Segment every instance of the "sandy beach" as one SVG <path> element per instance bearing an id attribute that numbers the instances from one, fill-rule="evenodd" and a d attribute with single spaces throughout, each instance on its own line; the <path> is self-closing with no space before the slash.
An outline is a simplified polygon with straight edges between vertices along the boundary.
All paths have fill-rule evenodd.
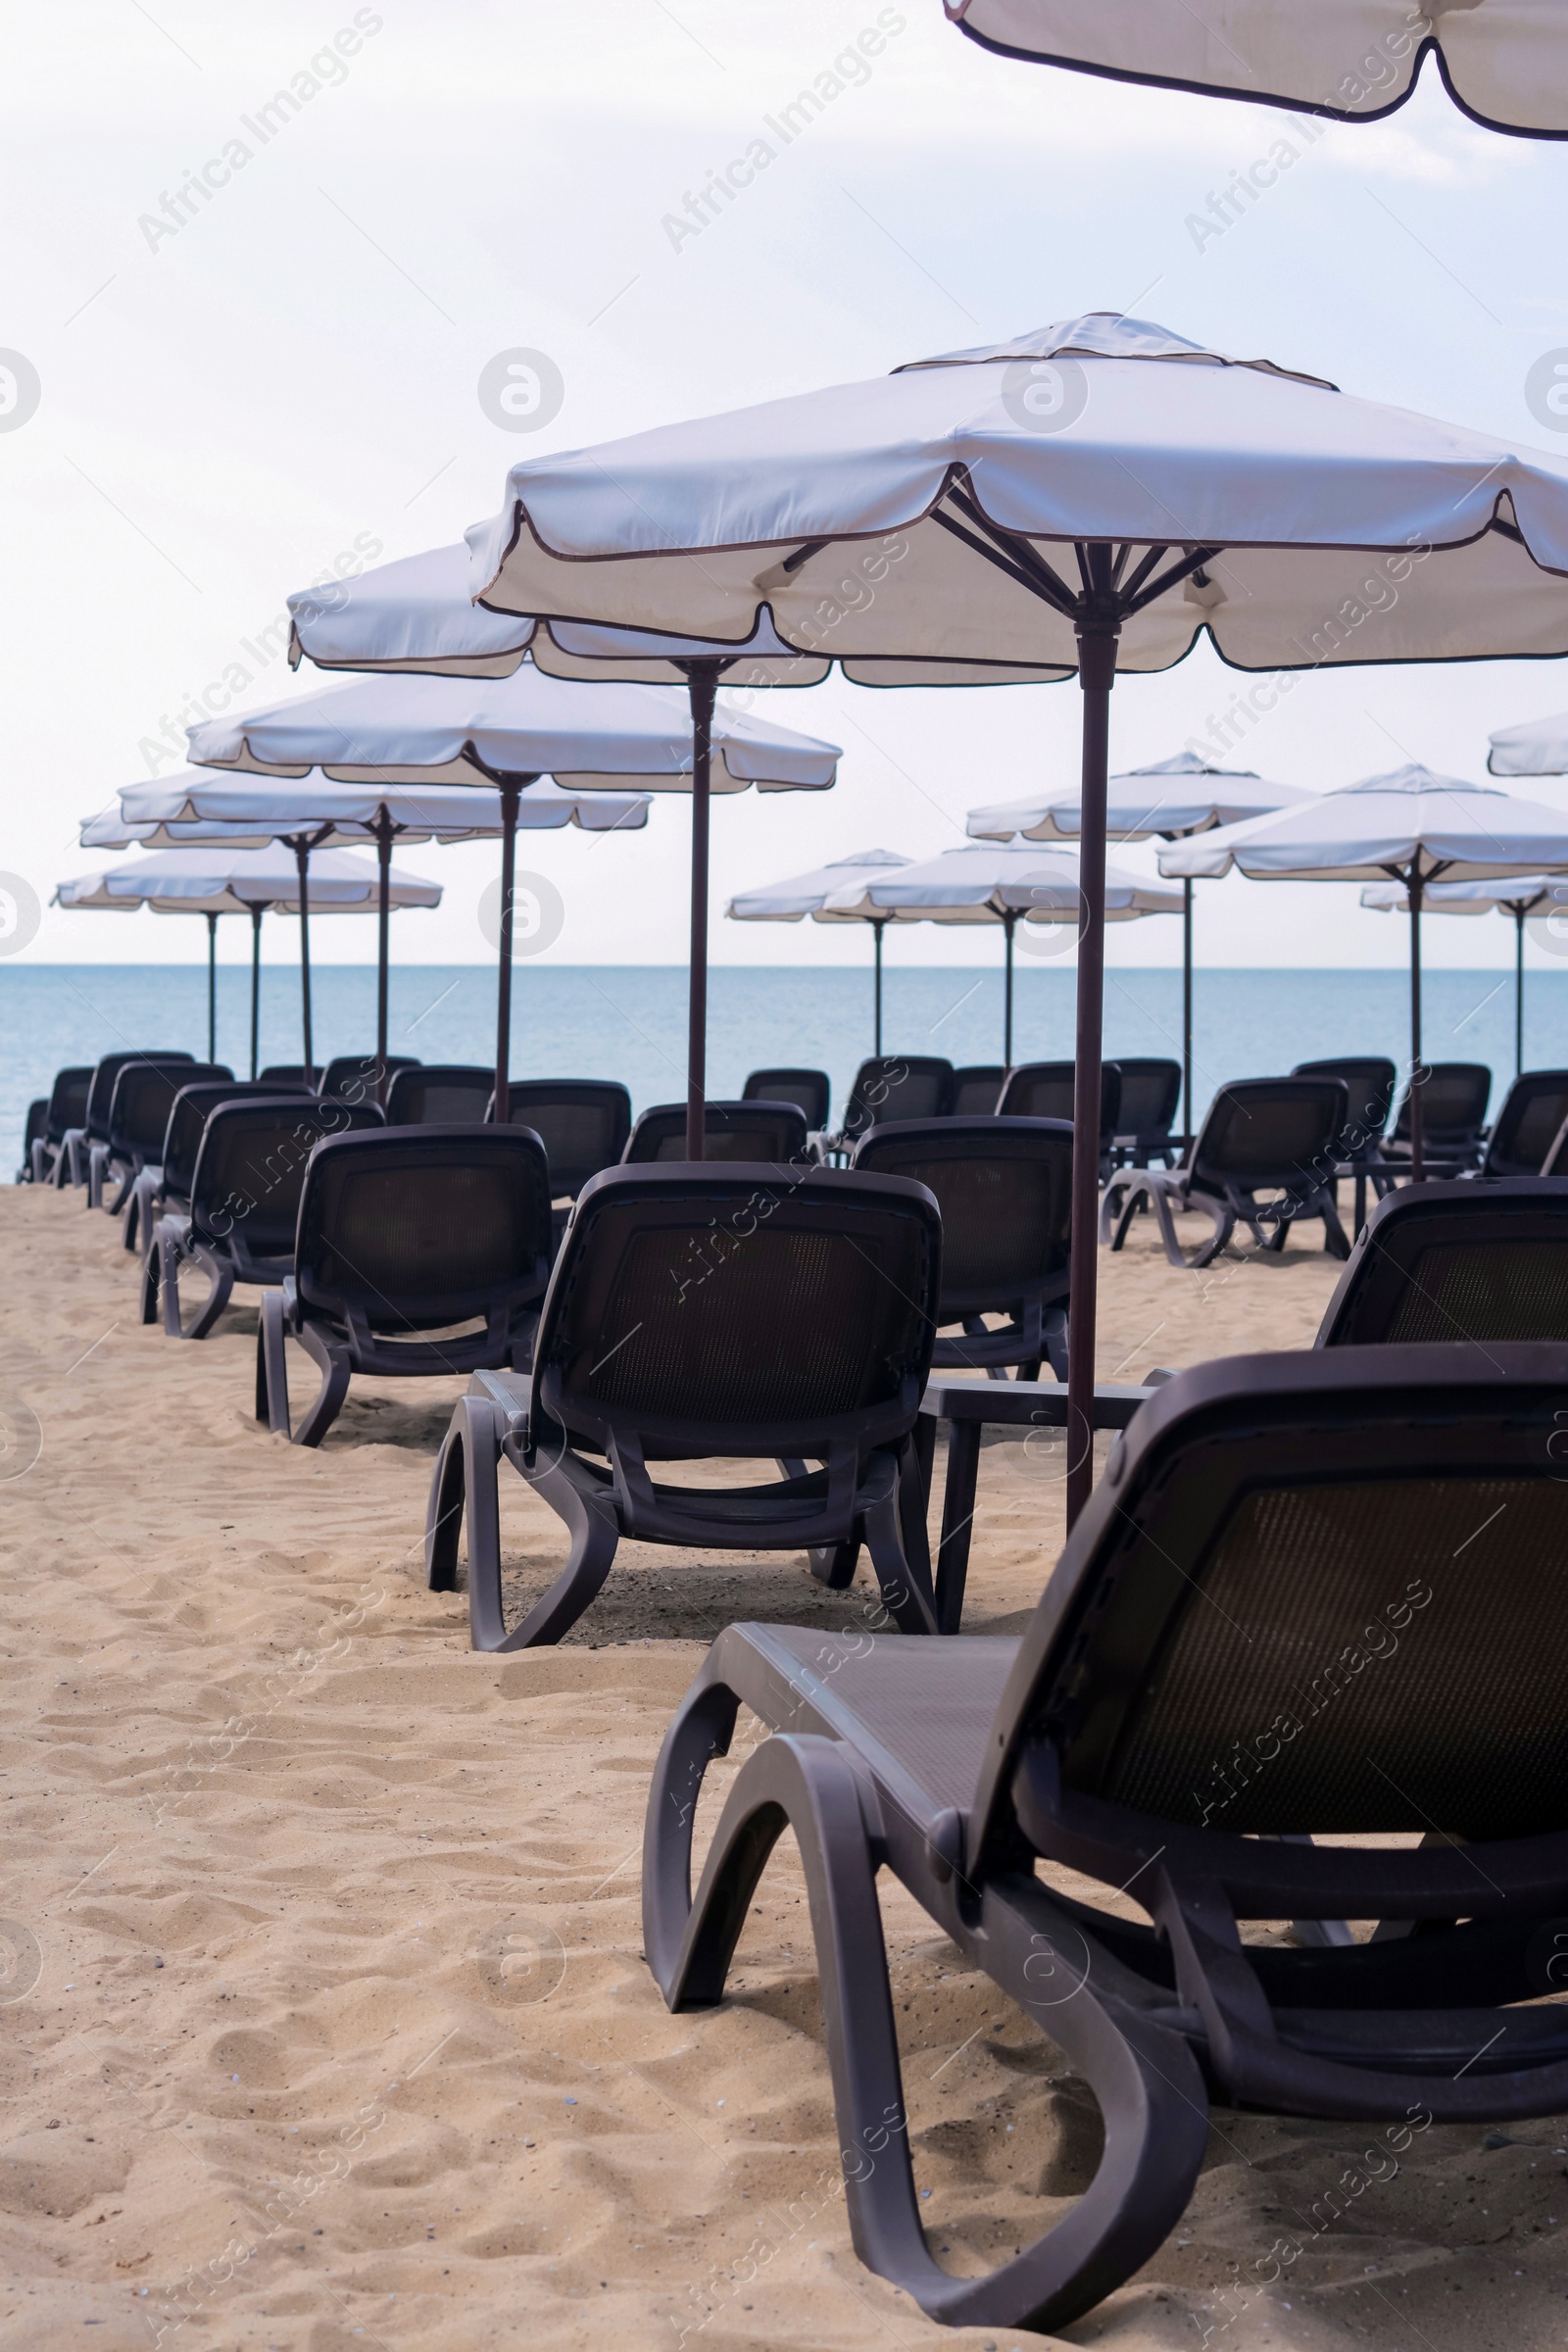
<path id="1" fill-rule="evenodd" d="M 0 2150 L 0 2347 L 158 2345 L 287 2352 L 531 2345 L 1011 2348 L 1016 2331 L 943 2330 L 856 2260 L 846 2226 L 808 1926 L 791 1849 L 770 1866 L 722 2009 L 670 2018 L 639 1955 L 638 1864 L 645 1792 L 662 1728 L 712 1636 L 733 1617 L 852 1624 L 870 1588 L 826 1594 L 797 1558 L 702 1560 L 626 1545 L 604 1595 L 560 1648 L 498 1660 L 469 1652 L 466 1598 L 422 1589 L 424 1489 L 459 1382 L 361 1383 L 319 1453 L 274 1442 L 252 1419 L 254 1295 L 242 1295 L 208 1344 L 180 1346 L 138 1324 L 134 1260 L 77 1194 L 0 1192 L 0 1401 L 10 1433 L 0 1523 L 10 1592 L 3 1642 L 5 2145 Z M 1063 2340 L 1116 2346 L 1323 2347 L 1365 2339 L 1454 2352 L 1562 2343 L 1568 2279 L 1568 2126 L 1427 2129 L 1392 2157 L 1382 2129 L 1218 2114 L 1188 2219 L 1152 2264 Z M 1088 2175 L 1098 2122 L 1063 2060 L 895 1888 L 883 1892 L 916 2163 L 934 2241 L 959 2267 L 1025 2241 Z M 1338 1271 L 1304 1231 L 1279 1260 L 1236 1257 L 1197 1276 L 1168 1268 L 1146 1222 L 1121 1258 L 1102 1254 L 1101 1376 L 1310 1340 Z M 965 1632 L 1018 1631 L 1054 1561 L 1063 1524 L 1057 1465 L 1005 1443 L 985 1448 Z M 511 1479 L 503 1496 L 510 1572 L 518 1592 L 540 1586 L 561 1549 L 557 1523 Z"/>

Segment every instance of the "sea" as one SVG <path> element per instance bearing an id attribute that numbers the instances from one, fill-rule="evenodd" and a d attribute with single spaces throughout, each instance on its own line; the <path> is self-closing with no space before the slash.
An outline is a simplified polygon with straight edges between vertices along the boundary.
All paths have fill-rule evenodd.
<path id="1" fill-rule="evenodd" d="M 207 974 L 204 965 L 0 965 L 0 1181 L 17 1168 L 28 1102 L 48 1093 L 55 1069 L 123 1048 L 165 1047 L 207 1056 Z M 1200 1110 L 1222 1081 L 1280 1072 L 1306 1058 L 1372 1052 L 1408 1059 L 1408 978 L 1396 969 L 1222 969 L 1195 976 L 1195 1100 Z M 513 992 L 513 1076 L 615 1078 L 627 1085 L 636 1109 L 684 1099 L 687 985 L 684 967 L 546 965 L 520 968 Z M 789 1064 L 828 1070 L 840 1108 L 858 1062 L 873 1050 L 870 975 L 853 969 L 713 965 L 710 975 L 708 1095 L 735 1097 L 751 1069 Z M 999 968 L 906 967 L 885 976 L 883 1050 L 945 1056 L 959 1065 L 1003 1060 L 1003 983 Z M 492 968 L 468 964 L 394 968 L 390 982 L 389 1049 L 427 1062 L 493 1063 L 497 989 Z M 1424 982 L 1424 1049 L 1427 1059 L 1482 1061 L 1494 1071 L 1493 1108 L 1514 1074 L 1514 972 L 1437 969 Z M 1104 987 L 1105 1054 L 1181 1054 L 1180 971 L 1109 970 Z M 318 1059 L 374 1049 L 375 969 L 332 964 L 313 970 L 314 1046 Z M 1073 1050 L 1074 971 L 1022 969 L 1015 979 L 1013 1060 L 1069 1058 Z M 1525 983 L 1525 1067 L 1568 1066 L 1568 970 L 1529 971 Z M 299 1061 L 302 1052 L 297 965 L 263 967 L 261 1062 Z M 249 969 L 221 965 L 218 977 L 218 1058 L 249 1074 Z"/>

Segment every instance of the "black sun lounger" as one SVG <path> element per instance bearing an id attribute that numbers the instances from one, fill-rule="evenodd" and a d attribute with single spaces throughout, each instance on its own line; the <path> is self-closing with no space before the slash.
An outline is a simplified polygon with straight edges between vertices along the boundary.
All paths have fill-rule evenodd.
<path id="1" fill-rule="evenodd" d="M 959 1117 L 989 1116 L 996 1113 L 1007 1073 L 1004 1065 L 965 1065 L 955 1070 L 950 1115 Z"/>
<path id="2" fill-rule="evenodd" d="M 385 1104 L 388 1125 L 484 1123 L 494 1086 L 494 1070 L 479 1065 L 415 1065 L 393 1073 Z"/>
<path id="3" fill-rule="evenodd" d="M 1427 1175 L 1457 1174 L 1479 1164 L 1484 1147 L 1485 1116 L 1492 1084 L 1492 1071 L 1485 1065 L 1462 1062 L 1437 1062 L 1426 1065 L 1423 1081 L 1423 1162 Z M 1411 1155 L 1411 1113 L 1409 1085 L 1399 1102 L 1393 1132 L 1382 1145 L 1382 1157 L 1396 1175 L 1409 1175 Z"/>
<path id="4" fill-rule="evenodd" d="M 807 1157 L 807 1119 L 795 1102 L 751 1100 L 705 1102 L 705 1158 L 712 1161 L 768 1162 L 780 1167 Z M 684 1102 L 653 1106 L 641 1113 L 632 1127 L 622 1157 L 624 1164 L 686 1161 L 686 1107 Z"/>
<path id="5" fill-rule="evenodd" d="M 32 1181 L 63 1188 L 70 1179 L 66 1140 L 69 1130 L 83 1127 L 95 1065 L 70 1065 L 56 1072 L 48 1102 L 41 1151 L 35 1142 L 31 1154 Z"/>
<path id="6" fill-rule="evenodd" d="M 546 1149 L 553 1200 L 574 1200 L 591 1176 L 620 1161 L 633 1126 L 629 1091 L 617 1082 L 591 1080 L 535 1080 L 510 1082 L 508 1125 L 526 1127 L 538 1134 Z M 494 1119 L 493 1095 L 485 1115 Z"/>
<path id="7" fill-rule="evenodd" d="M 35 1099 L 29 1102 L 25 1120 L 22 1156 L 15 1182 L 20 1185 L 45 1181 L 35 1171 L 46 1144 L 49 1107 L 49 1097 Z"/>
<path id="8" fill-rule="evenodd" d="M 124 1214 L 124 1247 L 129 1250 L 137 1248 L 139 1216 L 136 1179 L 161 1163 L 163 1146 L 174 1101 L 185 1085 L 234 1080 L 228 1065 L 181 1062 L 137 1062 L 124 1065 L 117 1078 L 108 1117 L 108 1144 L 91 1147 L 92 1180 L 100 1186 L 107 1175 L 116 1178 L 119 1188 L 113 1200 L 106 1203 L 111 1215 Z"/>
<path id="9" fill-rule="evenodd" d="M 431 1483 L 425 1553 L 431 1589 L 453 1591 L 466 1501 L 471 1639 L 478 1649 L 513 1649 L 560 1641 L 603 1587 L 621 1538 L 680 1547 L 808 1551 L 822 1583 L 848 1586 L 863 1542 L 890 1616 L 906 1633 L 935 1630 L 920 1474 L 912 1435 L 930 1357 L 940 1275 L 940 1217 L 932 1195 L 903 1178 L 813 1168 L 685 1165 L 608 1170 L 584 1188 L 550 1283 L 530 1381 L 482 1374 L 457 1408 Z M 503 1613 L 497 1485 L 502 1453 L 568 1529 L 568 1561 L 543 1597 L 510 1630 Z M 705 1458 L 771 1458 L 792 1474 L 739 1490 L 655 1483 L 652 1463 Z"/>
<path id="10" fill-rule="evenodd" d="M 1172 1058 L 1118 1055 L 1116 1065 L 1121 1078 L 1111 1157 L 1117 1165 L 1149 1166 L 1157 1157 L 1165 1166 L 1176 1163 L 1182 1145 L 1172 1130 L 1182 1092 L 1182 1064 Z"/>
<path id="11" fill-rule="evenodd" d="M 1536 2005 L 1568 1897 L 1568 1487 L 1548 1452 L 1563 1391 L 1559 1347 L 1497 1347 L 1340 1348 L 1218 1360 L 1176 1376 L 1142 1406 L 1079 1519 L 1023 1639 L 913 1643 L 758 1625 L 730 1627 L 716 1642 L 664 1740 L 649 1798 L 643 1867 L 645 1951 L 671 2009 L 716 2004 L 760 1873 L 782 1830 L 794 1831 L 806 1872 L 852 2233 L 859 2257 L 948 2325 L 1058 2329 L 1109 2293 L 1152 2254 L 1184 2212 L 1204 2156 L 1209 2100 L 1286 2115 L 1489 2124 L 1568 2107 L 1568 2007 Z M 984 2236 L 968 2248 L 978 2276 L 944 2269 L 922 2230 L 913 2170 L 924 2137 L 906 2105 L 875 1880 L 885 1868 L 1086 2078 L 1104 2119 L 1104 2149 L 1088 2189 L 1032 2243 L 998 2265 Z M 1341 1949 L 1246 1942 L 1243 1922 L 1333 1915 L 1418 1922 L 1423 1932 Z M 691 1901 L 693 1825 L 707 1764 L 727 1749 L 743 1702 L 772 1731 L 735 1776 Z M 1050 1883 L 1055 1869 L 1133 1895 L 1154 1924 L 1133 1924 Z M 1348 1833 L 1404 1845 L 1312 1845 Z"/>
<path id="12" fill-rule="evenodd" d="M 371 1054 L 334 1056 L 326 1065 L 318 1091 L 324 1097 L 347 1102 L 377 1101 L 384 1086 L 399 1070 L 420 1067 L 417 1057 L 391 1055 L 381 1056 Z"/>
<path id="13" fill-rule="evenodd" d="M 849 1094 L 841 1135 L 827 1140 L 830 1148 L 850 1148 L 875 1123 L 945 1116 L 952 1110 L 956 1073 L 952 1062 L 940 1056 L 882 1055 L 867 1059 L 859 1066 Z"/>
<path id="14" fill-rule="evenodd" d="M 1070 1061 L 1016 1064 L 1008 1073 L 997 1106 L 999 1114 L 1072 1121 L 1076 1066 Z M 1100 1142 L 1100 1166 L 1102 1182 L 1109 1174 L 1113 1153 L 1113 1141 L 1120 1123 L 1121 1075 L 1118 1063 L 1107 1061 L 1102 1063 Z"/>
<path id="15" fill-rule="evenodd" d="M 312 1153 L 300 1198 L 294 1263 L 280 1290 L 264 1297 L 258 1333 L 256 1415 L 273 1431 L 306 1447 L 318 1445 L 340 1412 L 353 1375 L 426 1377 L 527 1364 L 552 1256 L 550 1189 L 544 1147 L 529 1130 L 459 1123 L 388 1128 L 326 1140 Z M 284 1337 L 297 1338 L 321 1370 L 321 1386 L 296 1431 L 291 1431 Z"/>
<path id="16" fill-rule="evenodd" d="M 186 1213 L 167 1213 L 156 1223 L 152 1252 L 144 1267 L 143 1320 L 153 1320 L 161 1292 L 166 1334 L 178 1339 L 205 1340 L 226 1304 L 235 1281 L 272 1288 L 293 1273 L 296 1221 L 306 1169 L 314 1150 L 324 1140 L 383 1123 L 374 1103 L 345 1104 L 295 1093 L 271 1094 L 258 1088 L 253 1094 L 212 1105 L 202 1126 Z M 193 1317 L 182 1317 L 178 1286 L 179 1268 L 185 1259 L 195 1259 L 209 1279 L 209 1294 Z"/>
<path id="17" fill-rule="evenodd" d="M 1568 1343 L 1568 1187 L 1553 1179 L 1516 1178 L 1481 1186 L 1461 1179 L 1402 1188 L 1379 1203 L 1346 1265 L 1319 1329 L 1315 1346 L 1518 1341 Z M 1568 1431 L 1557 1451 L 1568 1452 Z"/>
<path id="18" fill-rule="evenodd" d="M 830 1115 L 831 1084 L 828 1072 L 808 1067 L 780 1067 L 755 1070 L 748 1075 L 743 1085 L 741 1100 L 748 1102 L 760 1100 L 793 1103 L 801 1110 L 809 1131 L 825 1130 Z"/>
<path id="19" fill-rule="evenodd" d="M 1493 1124 L 1476 1176 L 1489 1184 L 1497 1179 L 1540 1175 L 1568 1114 L 1568 1068 L 1525 1072 L 1511 1086 Z"/>
<path id="20" fill-rule="evenodd" d="M 116 1083 L 122 1068 L 132 1062 L 168 1063 L 172 1062 L 194 1063 L 192 1054 L 178 1050 L 154 1049 L 132 1052 L 118 1052 L 101 1057 L 92 1072 L 81 1123 L 68 1128 L 62 1142 L 69 1169 L 69 1181 L 73 1187 L 87 1186 L 89 1207 L 101 1206 L 101 1183 L 93 1184 L 91 1173 L 91 1148 L 109 1144 L 108 1122 Z"/>
<path id="21" fill-rule="evenodd" d="M 148 1278 L 157 1226 L 162 1216 L 188 1217 L 199 1149 L 208 1117 L 220 1102 L 272 1100 L 284 1092 L 309 1100 L 309 1090 L 237 1080 L 183 1082 L 174 1098 L 156 1164 L 145 1166 L 136 1177 L 126 1212 L 127 1234 L 134 1230 L 139 1242 L 144 1275 L 141 1320 L 146 1324 L 158 1321 L 158 1284 Z"/>
<path id="22" fill-rule="evenodd" d="M 1169 1263 L 1195 1269 L 1209 1264 L 1227 1244 L 1239 1219 L 1248 1225 L 1258 1247 L 1282 1248 L 1291 1224 L 1304 1217 L 1321 1217 L 1329 1252 L 1345 1258 L 1350 1250 L 1334 1201 L 1335 1146 L 1346 1124 L 1348 1092 L 1344 1080 L 1288 1077 L 1234 1081 L 1217 1092 L 1192 1148 L 1177 1170 L 1118 1170 L 1106 1190 L 1102 1206 L 1101 1239 L 1119 1251 L 1132 1219 L 1147 1202 L 1155 1213 Z M 1191 1258 L 1183 1254 L 1173 1224 L 1173 1212 L 1200 1210 L 1209 1217 L 1212 1233 Z M 1256 1197 L 1263 1192 L 1274 1197 L 1265 1204 Z"/>
<path id="23" fill-rule="evenodd" d="M 1058 1381 L 1066 1379 L 1066 1322 L 1072 1127 L 1058 1120 L 987 1115 L 877 1125 L 859 1140 L 852 1164 L 857 1170 L 903 1176 L 929 1189 L 942 1214 L 942 1280 L 933 1369 L 984 1369 L 993 1379 L 1004 1379 L 1008 1365 L 1032 1382 L 1047 1357 Z M 987 1327 L 986 1314 L 1007 1317 L 999 1329 Z"/>

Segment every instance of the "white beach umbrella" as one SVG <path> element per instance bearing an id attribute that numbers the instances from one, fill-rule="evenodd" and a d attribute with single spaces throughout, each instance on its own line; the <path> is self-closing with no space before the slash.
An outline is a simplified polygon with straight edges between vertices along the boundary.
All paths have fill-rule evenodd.
<path id="1" fill-rule="evenodd" d="M 1320 379 L 1224 356 L 1122 315 L 1097 314 L 893 373 L 514 466 L 501 515 L 470 534 L 473 591 L 488 607 L 744 643 L 766 613 L 783 643 L 850 661 L 991 662 L 1078 669 L 1084 694 L 1084 936 L 1080 950 L 1069 1399 L 1072 1514 L 1090 1489 L 1105 787 L 1110 689 L 1117 669 L 1162 669 L 1182 658 L 1204 631 L 1231 664 L 1282 671 L 1346 663 L 1568 652 L 1568 463 L 1339 393 Z"/>
<path id="2" fill-rule="evenodd" d="M 1108 778 L 1106 804 L 1106 839 L 1136 841 L 1155 837 L 1172 840 L 1250 818 L 1311 796 L 1291 787 L 1266 783 L 1252 771 L 1235 771 L 1213 766 L 1189 750 L 1168 759 Z M 969 811 L 965 831 L 979 839 L 1076 840 L 1082 834 L 1082 788 L 1070 787 L 1009 803 L 993 805 Z M 1183 1114 L 1187 1135 L 1192 1134 L 1193 934 L 1192 878 L 1183 877 Z"/>
<path id="3" fill-rule="evenodd" d="M 469 548 L 456 544 L 379 566 L 351 581 L 291 594 L 291 663 L 306 656 L 322 668 L 479 677 L 509 677 L 527 661 L 551 676 L 683 686 L 691 731 L 693 816 L 689 980 L 687 1148 L 692 1158 L 703 1155 L 709 853 L 712 731 L 718 683 L 741 689 L 812 686 L 833 667 L 832 652 L 803 651 L 782 643 L 764 608 L 744 644 L 550 619 L 505 610 L 493 612 L 471 599 Z M 1005 664 L 847 661 L 841 665 L 851 678 L 864 684 L 999 684 L 1056 678 L 1062 671 Z"/>
<path id="4" fill-rule="evenodd" d="M 303 775 L 316 765 L 334 780 L 373 786 L 493 785 L 501 792 L 503 853 L 496 1089 L 498 1120 L 507 1116 L 515 826 L 522 796 L 549 773 L 566 792 L 688 790 L 695 752 L 682 697 L 667 689 L 622 684 L 574 685 L 546 675 L 529 664 L 506 678 L 473 680 L 426 674 L 372 677 L 190 730 L 191 756 L 200 763 L 253 774 Z M 740 713 L 723 712 L 712 727 L 712 786 L 719 791 L 827 789 L 835 779 L 839 748 Z M 705 858 L 693 891 L 705 910 L 709 892 Z"/>
<path id="5" fill-rule="evenodd" d="M 1511 917 L 1515 925 L 1515 1035 L 1516 1078 L 1523 1067 L 1524 977 L 1524 937 L 1527 918 L 1543 917 L 1555 952 L 1563 952 L 1557 943 L 1568 937 L 1563 918 L 1568 909 L 1568 878 L 1537 874 L 1482 881 L 1436 882 L 1423 887 L 1422 911 L 1457 915 L 1483 915 L 1492 910 Z M 1401 884 L 1385 882 L 1368 886 L 1360 892 L 1362 906 L 1381 911 L 1410 912 L 1409 891 Z"/>
<path id="6" fill-rule="evenodd" d="M 1520 136 L 1568 137 L 1568 18 L 1558 0 L 1216 0 L 1200 13 L 1182 0 L 945 0 L 948 18 L 981 45 L 1005 56 L 1160 86 L 1276 106 L 1343 121 L 1377 121 L 1406 102 L 1429 53 L 1456 105 L 1482 125 Z M 1268 180 L 1254 179 L 1237 202 L 1251 201 Z"/>
<path id="7" fill-rule="evenodd" d="M 260 934 L 264 911 L 304 912 L 296 861 L 273 847 L 246 848 L 210 842 L 201 846 L 157 852 L 59 885 L 53 902 L 68 908 L 133 912 L 145 906 L 160 913 L 201 913 L 207 916 L 209 944 L 209 1060 L 216 1059 L 216 933 L 219 916 L 230 912 L 249 912 L 253 928 L 251 1030 L 251 1076 L 255 1077 L 258 1054 Z M 317 913 L 364 913 L 375 910 L 382 897 L 382 877 L 362 859 L 341 852 L 318 852 L 309 894 Z M 441 888 L 394 867 L 388 885 L 392 906 L 432 907 L 440 904 Z M 308 964 L 302 966 L 302 1008 L 304 1015 L 306 1067 L 313 1066 L 307 999 L 303 993 Z"/>
<path id="8" fill-rule="evenodd" d="M 387 1048 L 392 843 L 505 837 L 502 793 L 492 785 L 427 787 L 336 783 L 316 770 L 298 781 L 222 774 L 201 768 L 122 790 L 121 820 L 150 846 L 183 847 L 194 841 L 242 839 L 258 847 L 280 840 L 296 854 L 300 887 L 302 983 L 306 1005 L 307 1062 L 310 1056 L 309 911 L 312 851 L 329 844 L 373 842 L 384 888 L 378 903 L 377 1060 L 384 1068 Z M 590 830 L 639 829 L 647 823 L 648 796 L 622 793 L 567 793 L 545 777 L 520 797 L 514 819 L 515 829 L 558 829 L 572 824 Z"/>
<path id="9" fill-rule="evenodd" d="M 874 942 L 874 1054 L 882 1055 L 883 973 L 883 933 L 893 916 L 881 910 L 827 911 L 826 901 L 863 879 L 866 869 L 906 867 L 913 861 L 888 851 L 874 849 L 849 856 L 803 874 L 730 898 L 725 909 L 727 918 L 746 921 L 799 921 L 808 916 L 817 921 L 867 921 L 872 929 Z"/>
<path id="10" fill-rule="evenodd" d="M 1422 1067 L 1420 918 L 1427 891 L 1435 883 L 1508 879 L 1533 868 L 1568 869 L 1568 815 L 1504 793 L 1409 765 L 1242 824 L 1196 836 L 1159 852 L 1160 870 L 1167 875 L 1222 875 L 1234 865 L 1250 878 L 1398 883 L 1407 894 L 1410 917 L 1411 1066 L 1413 1080 Z M 1411 1176 L 1422 1175 L 1421 1093 L 1411 1083 Z"/>
<path id="11" fill-rule="evenodd" d="M 877 911 L 896 921 L 931 921 L 946 924 L 1001 924 L 1004 934 L 1004 1064 L 1012 1066 L 1014 931 L 1018 923 L 1083 926 L 1083 888 L 1078 858 L 1069 853 L 1026 847 L 965 846 L 891 874 L 862 875 L 826 899 L 823 911 L 827 919 L 875 919 Z M 1182 912 L 1183 895 L 1108 866 L 1104 874 L 1103 914 L 1107 921 L 1133 920 L 1147 914 Z"/>
<path id="12" fill-rule="evenodd" d="M 1488 766 L 1491 773 L 1510 778 L 1535 777 L 1568 773 L 1568 711 L 1501 729 L 1491 734 Z"/>

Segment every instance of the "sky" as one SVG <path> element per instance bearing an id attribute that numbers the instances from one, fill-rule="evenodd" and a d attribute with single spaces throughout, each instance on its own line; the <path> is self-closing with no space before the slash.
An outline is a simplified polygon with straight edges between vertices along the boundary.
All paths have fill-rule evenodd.
<path id="1" fill-rule="evenodd" d="M 991 57 L 946 24 L 939 0 L 672 0 L 350 5 L 348 0 L 85 0 L 9 17 L 0 165 L 0 443 L 3 870 L 39 898 L 95 863 L 74 828 L 127 783 L 183 764 L 183 710 L 219 680 L 241 709 L 320 687 L 320 672 L 288 672 L 278 621 L 288 590 L 452 539 L 495 507 L 517 459 L 849 379 L 1095 309 L 1129 310 L 1214 348 L 1329 377 L 1347 390 L 1565 456 L 1568 421 L 1533 414 L 1527 379 L 1568 337 L 1568 147 L 1489 134 L 1456 112 L 1429 67 L 1414 101 L 1382 125 L 1291 127 L 1275 111 L 1128 87 Z M 832 794 L 741 796 L 714 805 L 712 956 L 723 962 L 864 961 L 858 934 L 723 921 L 727 895 L 874 845 L 921 858 L 961 843 L 965 809 L 1077 776 L 1076 687 L 869 694 L 837 681 L 768 701 L 766 714 L 844 747 Z M 1235 763 L 1312 790 L 1416 761 L 1481 781 L 1490 730 L 1568 706 L 1562 664 L 1515 662 L 1317 672 L 1236 746 Z M 566 910 L 551 958 L 571 963 L 684 961 L 689 802 L 666 798 L 639 836 L 536 835 L 520 862 L 548 875 Z M 1360 909 L 1354 887 L 1231 881 L 1199 886 L 1199 957 L 1236 966 L 1402 963 L 1405 925 Z M 1203 649 L 1167 674 L 1122 680 L 1112 701 L 1112 766 L 1162 759 L 1208 730 L 1246 681 Z M 402 861 L 445 886 L 442 908 L 395 918 L 400 961 L 488 961 L 477 906 L 498 853 L 474 845 L 408 851 Z M 884 47 L 727 210 L 692 233 L 686 201 L 871 26 Z M 27 961 L 177 960 L 206 954 L 202 924 L 44 910 Z M 557 413 L 522 433 L 487 394 L 500 354 L 543 353 L 560 383 Z M 1427 925 L 1429 961 L 1503 965 L 1512 925 L 1491 918 Z M 1264 197 L 1216 234 L 1211 199 L 1285 134 L 1299 153 Z M 987 963 L 997 942 L 925 924 L 899 943 L 908 961 Z M 1179 962 L 1179 925 L 1159 917 L 1112 930 L 1112 962 Z M 321 958 L 369 961 L 372 929 L 322 924 Z M 1528 789 L 1568 809 L 1568 778 Z"/>

